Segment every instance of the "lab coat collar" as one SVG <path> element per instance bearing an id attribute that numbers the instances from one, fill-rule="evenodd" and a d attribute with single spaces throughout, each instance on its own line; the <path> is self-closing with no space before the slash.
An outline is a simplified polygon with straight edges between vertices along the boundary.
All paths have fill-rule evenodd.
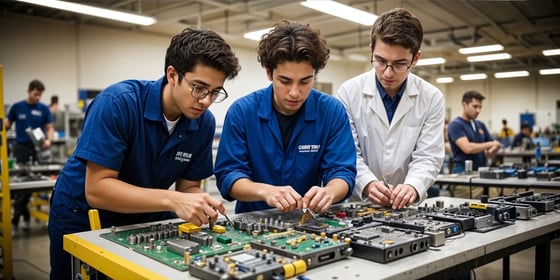
<path id="1" fill-rule="evenodd" d="M 409 74 L 406 80 L 406 86 L 396 111 L 390 124 L 388 119 L 381 95 L 376 86 L 376 79 L 377 79 L 375 70 L 374 69 L 370 71 L 367 81 L 371 81 L 364 85 L 363 94 L 373 96 L 373 100 L 371 109 L 381 120 L 388 128 L 393 127 L 405 116 L 407 112 L 411 110 L 414 104 L 414 100 L 419 93 L 418 87 L 416 85 L 416 81 L 419 79 L 413 74 Z"/>

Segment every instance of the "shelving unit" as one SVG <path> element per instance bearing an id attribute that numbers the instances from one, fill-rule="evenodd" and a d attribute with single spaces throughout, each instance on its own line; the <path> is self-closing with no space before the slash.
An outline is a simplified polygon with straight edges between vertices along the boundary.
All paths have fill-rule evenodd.
<path id="1" fill-rule="evenodd" d="M 0 227 L 2 234 L 0 237 L 0 245 L 2 253 L 0 271 L 3 277 L 2 279 L 10 280 L 14 278 L 13 273 L 13 261 L 12 238 L 11 209 L 11 202 L 9 180 L 9 171 L 7 149 L 7 141 L 5 123 L 4 92 L 3 94 L 3 68 L 0 64 L 0 119 L 1 135 L 0 142 L 1 188 L 0 196 L 1 212 L 1 216 Z"/>

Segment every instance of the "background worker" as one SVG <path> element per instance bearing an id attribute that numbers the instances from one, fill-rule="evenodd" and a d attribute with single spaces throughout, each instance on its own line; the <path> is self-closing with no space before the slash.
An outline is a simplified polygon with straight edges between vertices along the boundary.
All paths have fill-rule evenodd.
<path id="1" fill-rule="evenodd" d="M 215 222 L 219 213 L 226 214 L 223 203 L 200 190 L 201 180 L 212 175 L 212 146 L 215 128 L 215 118 L 208 108 L 213 102 L 221 102 L 228 96 L 223 86 L 225 80 L 235 78 L 240 68 L 237 58 L 228 44 L 214 31 L 188 28 L 172 38 L 165 57 L 164 77 L 154 81 L 126 80 L 110 86 L 97 95 L 87 109 L 80 138 L 74 151 L 59 175 L 52 196 L 49 220 L 51 279 L 72 279 L 70 254 L 63 250 L 63 235 L 89 230 L 88 209 L 99 208 L 101 227 L 106 227 L 157 221 L 177 217 L 197 225 Z M 169 189 L 174 183 L 175 189 Z"/>
<path id="2" fill-rule="evenodd" d="M 501 144 L 491 136 L 488 130 L 483 122 L 477 119 L 482 109 L 482 102 L 485 98 L 482 94 L 475 90 L 471 90 L 464 93 L 462 99 L 462 114 L 448 124 L 448 135 L 453 155 L 453 173 L 461 173 L 465 171 L 464 160 L 472 160 L 473 164 L 473 171 L 477 171 L 479 167 L 486 167 L 488 159 L 496 155 L 501 146 Z"/>
<path id="3" fill-rule="evenodd" d="M 521 125 L 521 129 L 519 133 L 515 135 L 515 136 L 512 143 L 512 149 L 521 147 L 523 150 L 527 150 L 534 149 L 535 145 L 531 137 L 531 128 L 529 124 L 528 123 L 524 123 Z"/>
<path id="4" fill-rule="evenodd" d="M 13 104 L 10 108 L 7 116 L 6 125 L 6 130 L 10 129 L 15 122 L 15 132 L 16 136 L 13 154 L 18 164 L 23 165 L 32 164 L 38 162 L 37 147 L 27 134 L 26 129 L 30 128 L 33 129 L 40 128 L 45 135 L 45 139 L 41 144 L 41 149 L 49 149 L 53 138 L 54 129 L 52 116 L 47 105 L 39 102 L 45 89 L 44 83 L 36 79 L 30 82 L 27 91 L 27 99 Z M 30 227 L 30 213 L 28 208 L 28 204 L 32 193 L 21 193 L 14 195 L 14 209 L 12 221 L 12 230 L 14 238 L 19 235 L 19 221 L 22 216 L 24 221 L 22 229 L 28 231 Z"/>
<path id="5" fill-rule="evenodd" d="M 343 103 L 349 116 L 355 143 L 357 147 L 358 169 L 355 188 L 351 201 L 367 199 L 376 204 L 399 209 L 425 199 L 427 190 L 432 186 L 441 169 L 444 157 L 444 96 L 437 88 L 409 71 L 416 64 L 421 54 L 420 49 L 423 35 L 421 22 L 406 10 L 399 8 L 386 12 L 379 16 L 372 27 L 370 43 L 373 69 L 347 81 L 339 88 L 337 96 Z"/>
<path id="6" fill-rule="evenodd" d="M 476 171 L 481 167 L 486 167 L 490 158 L 494 157 L 501 147 L 501 143 L 493 138 L 482 121 L 477 120 L 482 108 L 482 102 L 485 98 L 482 94 L 475 90 L 471 90 L 464 93 L 462 99 L 462 114 L 448 124 L 448 134 L 453 156 L 453 173 L 461 173 L 465 172 L 465 160 L 472 160 L 472 171 Z M 476 198 L 483 194 L 483 187 L 467 188 L 452 186 L 449 191 L 456 197 L 463 197 Z M 490 188 L 488 195 L 494 197 L 502 193 L 503 189 Z"/>
<path id="7" fill-rule="evenodd" d="M 318 213 L 326 211 L 332 204 L 343 200 L 351 194 L 354 185 L 356 156 L 348 119 L 342 104 L 332 97 L 312 88 L 318 73 L 326 64 L 330 51 L 320 33 L 306 25 L 295 22 L 283 21 L 276 24 L 273 29 L 262 37 L 258 49 L 258 60 L 265 69 L 267 77 L 271 82 L 269 86 L 239 98 L 229 107 L 224 124 L 216 160 L 215 174 L 221 195 L 229 201 L 237 200 L 236 209 L 237 213 L 273 208 L 286 212 L 302 209 L 308 209 Z"/>
<path id="8" fill-rule="evenodd" d="M 505 119 L 502 120 L 502 125 L 503 125 L 499 135 L 500 139 L 502 142 L 502 146 L 505 148 L 509 147 L 511 143 L 512 139 L 514 135 L 514 131 L 507 125 L 507 120 Z"/>

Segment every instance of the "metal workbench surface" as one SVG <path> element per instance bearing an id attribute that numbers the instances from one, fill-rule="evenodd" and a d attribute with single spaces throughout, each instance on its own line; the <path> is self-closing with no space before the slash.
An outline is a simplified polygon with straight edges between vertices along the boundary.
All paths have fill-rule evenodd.
<path id="1" fill-rule="evenodd" d="M 507 256 L 533 246 L 550 245 L 550 240 L 559 236 L 560 232 L 560 214 L 553 211 L 527 220 L 518 220 L 514 224 L 486 233 L 466 232 L 464 236 L 459 238 L 448 239 L 444 246 L 385 264 L 378 263 L 358 258 L 352 257 L 307 271 L 304 275 L 311 279 L 380 279 L 416 279 L 447 271 L 454 271 L 458 266 L 476 267 Z M 104 238 L 100 237 L 100 233 L 108 233 L 110 229 L 98 230 L 66 235 L 64 239 L 64 248 L 74 256 L 93 267 L 115 279 L 119 279 L 124 275 L 133 276 L 139 276 L 143 279 L 196 279 L 187 272 L 182 272 L 144 256 Z M 463 198 L 437 197 L 424 201 L 429 205 L 433 205 L 437 201 L 443 201 L 445 206 L 456 205 L 469 201 Z M 150 224 L 140 224 L 117 228 L 117 230 L 125 230 L 145 227 Z M 550 273 L 550 257 L 547 263 L 540 263 L 536 270 L 547 267 Z"/>

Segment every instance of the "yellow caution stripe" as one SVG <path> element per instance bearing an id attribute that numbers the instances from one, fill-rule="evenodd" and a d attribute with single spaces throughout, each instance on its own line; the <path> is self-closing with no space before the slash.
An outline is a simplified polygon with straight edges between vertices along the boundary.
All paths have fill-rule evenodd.
<path id="1" fill-rule="evenodd" d="M 115 280 L 124 279 L 153 280 L 168 279 L 131 261 L 117 255 L 82 238 L 74 234 L 68 234 L 63 236 L 63 248 L 73 256 L 104 274 Z"/>

